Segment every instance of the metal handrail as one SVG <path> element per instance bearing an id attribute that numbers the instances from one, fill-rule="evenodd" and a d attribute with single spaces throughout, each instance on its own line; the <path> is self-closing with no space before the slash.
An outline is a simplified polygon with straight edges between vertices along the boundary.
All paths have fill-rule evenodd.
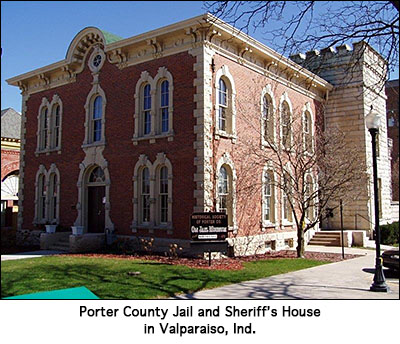
<path id="1" fill-rule="evenodd" d="M 357 216 L 359 216 L 366 220 L 367 221 L 371 224 L 374 225 L 374 223 L 369 220 L 369 219 L 362 215 L 358 213 L 355 213 L 355 230 L 357 230 Z"/>

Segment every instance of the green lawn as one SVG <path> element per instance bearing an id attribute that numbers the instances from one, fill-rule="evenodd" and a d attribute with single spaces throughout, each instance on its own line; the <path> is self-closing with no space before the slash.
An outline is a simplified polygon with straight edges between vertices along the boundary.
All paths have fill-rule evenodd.
<path id="1" fill-rule="evenodd" d="M 85 286 L 102 299 L 144 299 L 169 297 L 181 293 L 189 293 L 200 290 L 274 275 L 307 268 L 327 263 L 325 262 L 303 259 L 273 259 L 273 260 L 244 263 L 244 269 L 237 271 L 230 271 L 195 269 L 183 266 L 162 264 L 157 262 L 117 259 L 109 259 L 74 257 L 47 257 L 8 261 L 1 262 L 1 298 L 5 297 L 58 289 Z M 141 274 L 136 276 L 129 276 L 127 272 L 137 272 Z"/>

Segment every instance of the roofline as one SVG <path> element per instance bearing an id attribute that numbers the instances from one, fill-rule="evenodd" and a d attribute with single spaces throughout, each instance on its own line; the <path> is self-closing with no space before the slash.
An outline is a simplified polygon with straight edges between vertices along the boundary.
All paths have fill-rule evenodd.
<path id="1" fill-rule="evenodd" d="M 209 23 L 221 30 L 229 34 L 233 34 L 250 46 L 258 50 L 272 59 L 276 60 L 284 66 L 289 68 L 294 69 L 305 77 L 311 79 L 324 88 L 330 90 L 334 87 L 330 83 L 308 70 L 286 57 L 282 55 L 260 42 L 236 28 L 213 15 L 209 13 L 205 13 L 192 18 L 188 19 L 153 30 L 105 45 L 104 49 L 106 52 L 115 49 L 121 48 L 125 46 L 146 40 L 162 34 L 166 34 L 200 24 Z M 62 68 L 68 64 L 67 57 L 65 59 L 20 75 L 7 79 L 6 82 L 11 85 L 18 86 L 18 82 L 35 76 L 39 74 L 49 72 L 56 69 Z M 72 43 L 80 33 L 88 29 L 92 29 L 101 30 L 95 27 L 86 27 L 78 32 L 70 44 L 67 50 L 67 54 Z"/>

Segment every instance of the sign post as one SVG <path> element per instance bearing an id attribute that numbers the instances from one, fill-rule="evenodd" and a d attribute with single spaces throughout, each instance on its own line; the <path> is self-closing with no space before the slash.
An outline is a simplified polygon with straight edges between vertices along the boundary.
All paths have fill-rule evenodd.
<path id="1" fill-rule="evenodd" d="M 227 252 L 228 246 L 226 239 L 228 235 L 228 221 L 227 214 L 216 212 L 208 212 L 203 213 L 193 213 L 190 221 L 191 243 L 191 248 L 199 252 L 209 252 L 209 266 L 211 266 L 211 252 Z"/>

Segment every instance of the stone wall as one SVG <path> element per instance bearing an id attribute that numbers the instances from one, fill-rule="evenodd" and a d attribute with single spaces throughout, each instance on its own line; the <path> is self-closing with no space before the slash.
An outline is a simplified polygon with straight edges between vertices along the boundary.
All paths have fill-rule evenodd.
<path id="1" fill-rule="evenodd" d="M 354 158 L 366 163 L 370 182 L 363 190 L 357 200 L 350 202 L 344 206 L 343 217 L 345 229 L 363 229 L 372 232 L 374 219 L 373 198 L 371 137 L 365 125 L 365 117 L 371 109 L 371 105 L 382 117 L 386 119 L 386 97 L 384 91 L 384 85 L 386 69 L 386 64 L 382 57 L 378 54 L 367 44 L 361 42 L 353 45 L 353 49 L 347 45 L 316 51 L 309 52 L 305 55 L 298 54 L 290 57 L 296 62 L 320 76 L 334 85 L 334 89 L 329 93 L 325 113 L 325 125 L 327 129 L 337 127 L 346 134 L 349 147 L 358 147 L 358 156 Z M 381 180 L 382 187 L 381 191 L 382 217 L 381 222 L 391 222 L 390 201 L 390 167 L 387 134 L 386 122 L 382 120 L 382 126 L 379 133 L 378 144 L 379 148 L 378 167 L 378 176 Z M 340 211 L 334 211 L 334 217 L 323 222 L 323 228 L 340 229 Z M 338 204 L 330 204 L 334 209 Z"/>

